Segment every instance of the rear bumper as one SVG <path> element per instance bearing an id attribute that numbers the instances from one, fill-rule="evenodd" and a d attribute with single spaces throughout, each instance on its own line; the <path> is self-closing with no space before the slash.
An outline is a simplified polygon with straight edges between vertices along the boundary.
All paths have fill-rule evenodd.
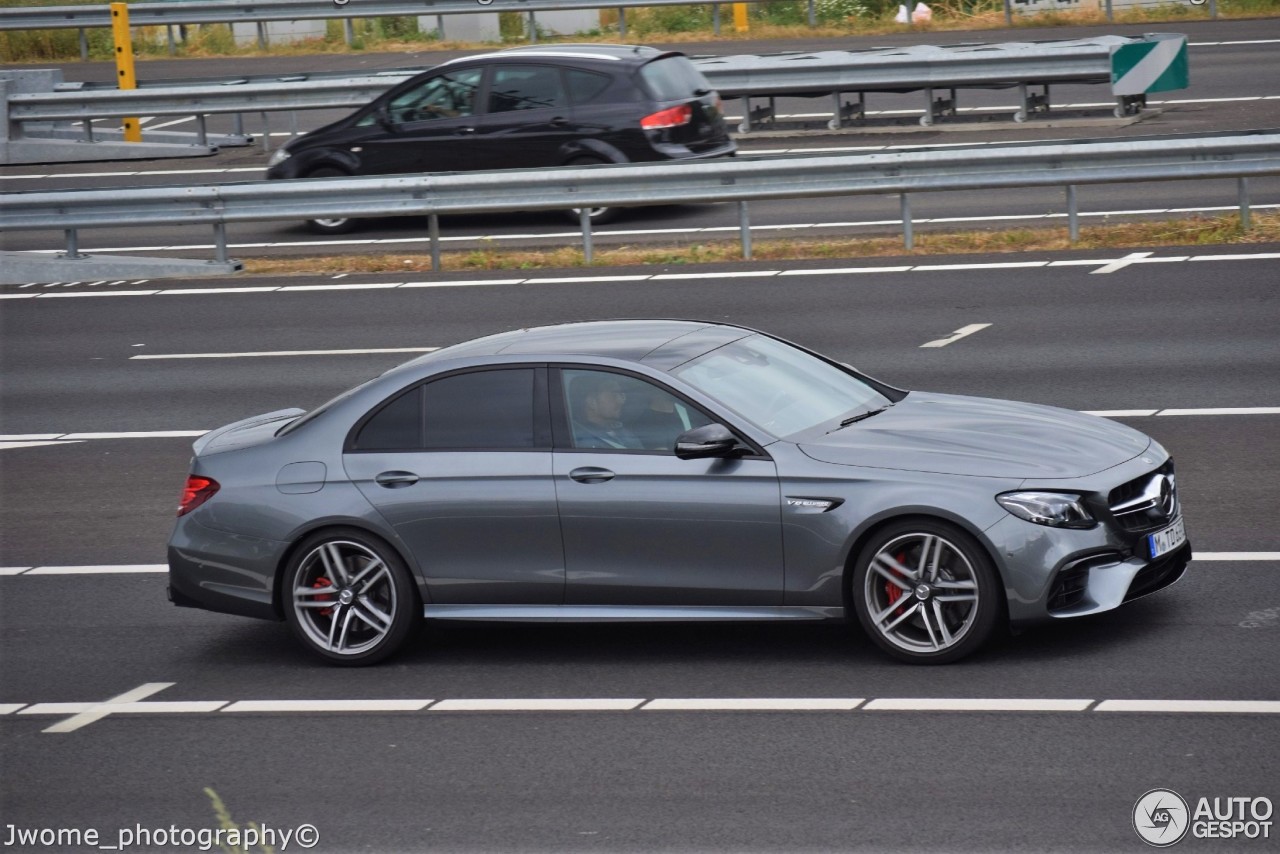
<path id="1" fill-rule="evenodd" d="M 189 517 L 179 519 L 169 543 L 168 553 L 169 575 L 168 598 L 174 605 L 271 620 L 283 619 L 273 603 L 276 571 L 287 547 L 285 543 L 230 534 L 203 527 Z"/>

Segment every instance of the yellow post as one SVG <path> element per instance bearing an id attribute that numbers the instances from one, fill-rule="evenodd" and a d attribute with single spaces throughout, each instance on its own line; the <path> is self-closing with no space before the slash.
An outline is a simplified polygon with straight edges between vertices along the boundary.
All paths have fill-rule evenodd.
<path id="1" fill-rule="evenodd" d="M 748 3 L 733 3 L 733 14 L 735 31 L 741 33 L 749 32 Z"/>
<path id="2" fill-rule="evenodd" d="M 137 85 L 135 73 L 127 2 L 112 2 L 110 5 L 118 87 L 120 89 L 136 89 Z M 131 142 L 140 142 L 142 138 L 138 117 L 128 117 L 123 119 L 124 140 Z"/>

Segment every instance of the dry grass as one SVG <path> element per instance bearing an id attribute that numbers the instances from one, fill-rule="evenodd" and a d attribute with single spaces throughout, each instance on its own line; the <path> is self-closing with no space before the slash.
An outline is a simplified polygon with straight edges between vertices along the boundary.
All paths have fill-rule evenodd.
<path id="1" fill-rule="evenodd" d="M 1114 223 L 1081 228 L 1080 241 L 1071 245 L 1065 228 L 1040 229 L 1026 228 L 991 231 L 917 233 L 913 251 L 904 250 L 900 237 L 852 237 L 833 240 L 764 240 L 753 242 L 753 258 L 759 261 L 778 261 L 912 257 L 939 255 L 1059 251 L 1070 249 L 1119 249 L 1201 245 L 1226 245 L 1280 243 L 1280 214 L 1254 212 L 1251 230 L 1242 232 L 1238 216 L 1184 218 L 1170 221 Z M 727 240 L 680 246 L 628 246 L 596 249 L 593 265 L 586 265 L 578 246 L 539 251 L 488 248 L 441 253 L 444 271 L 516 270 L 638 266 L 679 266 L 742 260 L 738 242 Z M 416 251 L 377 255 L 332 256 L 301 259 L 245 259 L 245 272 L 252 274 L 306 274 L 416 272 L 431 270 L 429 253 Z"/>

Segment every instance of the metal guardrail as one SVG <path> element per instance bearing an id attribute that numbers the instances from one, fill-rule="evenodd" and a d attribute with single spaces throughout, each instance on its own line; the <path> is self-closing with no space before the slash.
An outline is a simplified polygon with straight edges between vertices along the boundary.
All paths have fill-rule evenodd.
<path id="1" fill-rule="evenodd" d="M 68 257 L 77 257 L 77 229 L 200 224 L 214 227 L 218 263 L 227 263 L 226 230 L 227 223 L 318 218 L 429 215 L 433 268 L 439 269 L 438 216 L 444 214 L 579 208 L 585 256 L 591 260 L 592 240 L 587 207 L 686 204 L 738 203 L 744 257 L 751 257 L 748 201 L 870 194 L 900 194 L 906 246 L 913 244 L 909 194 L 918 192 L 1053 186 L 1066 187 L 1069 227 L 1073 241 L 1078 233 L 1075 193 L 1076 185 L 1148 181 L 1238 178 L 1242 219 L 1248 223 L 1248 177 L 1280 175 L 1280 129 L 1196 137 L 1163 137 L 1124 141 L 1091 141 L 781 159 L 735 159 L 448 174 L 234 183 L 225 185 L 33 192 L 0 194 L 0 230 L 64 229 L 68 239 Z"/>
<path id="2" fill-rule="evenodd" d="M 1061 83 L 1109 83 L 1112 79 L 1112 55 L 1121 48 L 1186 37 L 1152 34 L 1137 38 L 1106 36 L 1075 40 L 998 44 L 976 44 L 695 58 L 695 63 L 724 98 L 744 100 L 744 116 L 738 131 L 780 126 L 775 99 L 779 96 L 830 96 L 833 100 L 827 127 L 834 130 L 866 118 L 866 93 L 924 91 L 926 109 L 920 123 L 931 126 L 938 116 L 955 115 L 957 88 L 1019 88 L 1019 102 L 1015 122 L 1049 111 L 1049 86 Z M 212 114 L 239 114 L 358 107 L 422 69 L 401 69 L 360 76 L 298 75 L 270 80 L 231 80 L 123 90 L 97 88 L 11 95 L 7 100 L 8 122 L 84 121 L 86 137 L 91 139 L 93 119 L 133 116 L 197 116 L 197 143 L 206 144 L 205 117 Z M 1133 112 L 1145 102 L 1145 96 L 1117 96 L 1116 117 Z M 752 98 L 767 98 L 767 105 L 753 107 Z M 934 98 L 935 88 L 950 92 L 947 98 Z M 857 102 L 845 101 L 848 94 L 857 94 Z"/>

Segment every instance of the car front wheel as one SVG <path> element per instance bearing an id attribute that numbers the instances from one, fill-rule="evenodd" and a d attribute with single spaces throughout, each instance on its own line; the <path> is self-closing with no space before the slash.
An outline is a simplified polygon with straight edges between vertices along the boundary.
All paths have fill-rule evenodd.
<path id="1" fill-rule="evenodd" d="M 318 533 L 304 542 L 287 564 L 284 581 L 285 618 L 299 639 L 313 652 L 333 664 L 353 666 L 373 664 L 389 657 L 405 644 L 421 624 L 421 610 L 413 583 L 400 557 L 384 542 L 352 528 Z"/>
<path id="2" fill-rule="evenodd" d="M 332 235 L 348 233 L 355 229 L 357 221 L 351 218 L 339 217 L 341 218 L 322 218 L 307 220 L 306 225 L 308 229 L 317 234 Z M 307 178 L 349 177 L 349 173 L 333 167 L 322 167 L 309 172 Z"/>
<path id="3" fill-rule="evenodd" d="M 899 660 L 920 664 L 947 663 L 961 659 L 980 648 L 994 632 L 1003 609 L 998 576 L 988 555 L 967 533 L 945 522 L 921 519 L 897 523 L 879 532 L 860 552 L 852 579 L 852 597 L 860 624 L 875 644 Z"/>

